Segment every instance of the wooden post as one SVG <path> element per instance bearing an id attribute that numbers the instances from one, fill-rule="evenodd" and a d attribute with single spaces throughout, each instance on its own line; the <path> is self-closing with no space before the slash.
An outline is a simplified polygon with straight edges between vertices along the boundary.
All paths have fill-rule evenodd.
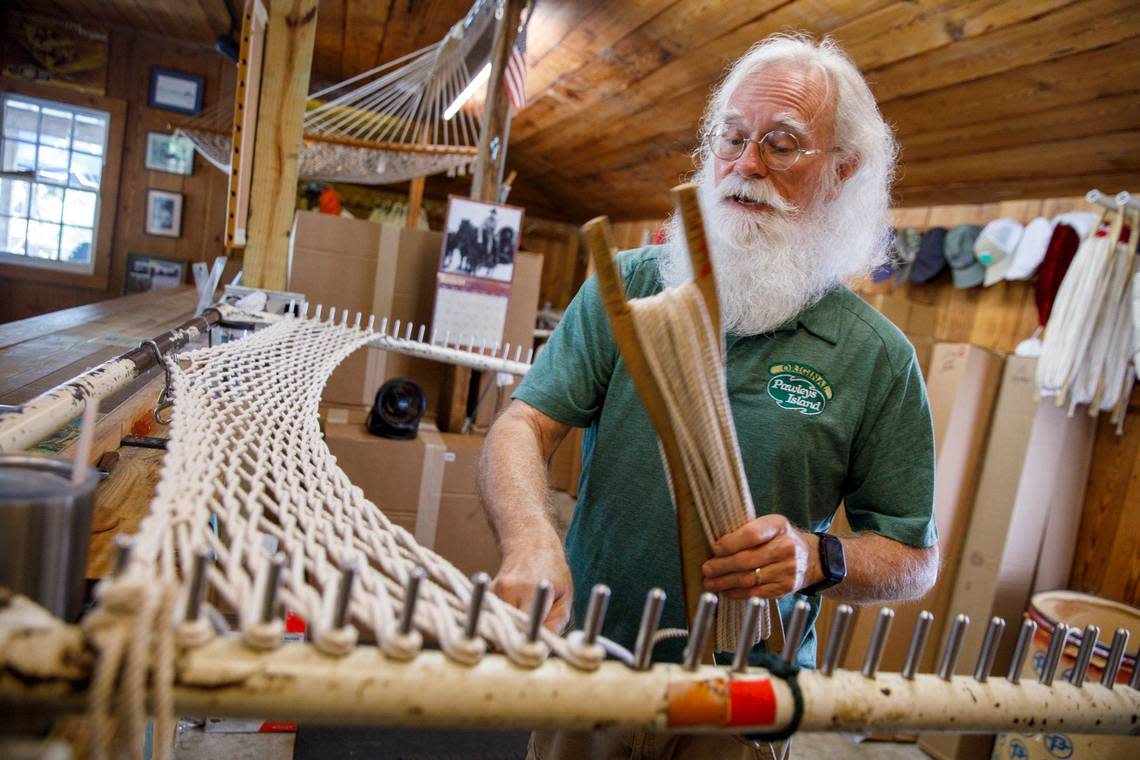
<path id="1" fill-rule="evenodd" d="M 502 17 L 498 19 L 492 46 L 491 71 L 485 103 L 482 129 L 470 195 L 473 199 L 488 202 L 497 202 L 499 182 L 506 153 L 506 143 L 510 117 L 510 106 L 503 80 L 507 62 L 514 46 L 525 0 L 504 0 Z M 466 418 L 471 370 L 449 365 L 445 370 L 436 425 L 443 431 L 458 432 Z"/>
<path id="2" fill-rule="evenodd" d="M 272 0 L 270 5 L 256 137 L 250 207 L 249 234 L 243 262 L 243 284 L 252 287 L 282 290 L 287 286 L 289 238 L 295 211 L 299 152 L 302 142 L 303 120 L 307 97 L 317 18 L 318 0 Z"/>

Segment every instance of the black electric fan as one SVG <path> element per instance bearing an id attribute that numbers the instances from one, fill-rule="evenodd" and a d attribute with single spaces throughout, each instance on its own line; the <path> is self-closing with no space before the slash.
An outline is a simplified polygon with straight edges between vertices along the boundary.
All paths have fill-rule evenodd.
<path id="1" fill-rule="evenodd" d="M 427 402 L 426 397 L 420 386 L 410 379 L 402 378 L 395 378 L 384 383 L 378 390 L 371 410 L 366 421 L 367 431 L 376 436 L 399 440 L 413 440 L 417 435 L 419 423 L 425 412 Z"/>

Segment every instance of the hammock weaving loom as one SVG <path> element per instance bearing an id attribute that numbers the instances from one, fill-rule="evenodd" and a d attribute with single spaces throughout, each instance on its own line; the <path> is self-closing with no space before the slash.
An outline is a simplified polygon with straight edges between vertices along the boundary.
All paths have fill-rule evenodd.
<path id="1" fill-rule="evenodd" d="M 595 587 L 584 629 L 558 636 L 543 627 L 550 586 L 539 583 L 529 612 L 515 610 L 490 593 L 486 575 L 469 579 L 386 518 L 342 472 L 321 437 L 317 407 L 324 383 L 337 365 L 361 345 L 386 341 L 412 352 L 411 335 L 380 336 L 344 312 L 323 317 L 318 306 L 315 316 L 265 317 L 274 323 L 249 337 L 167 359 L 175 404 L 170 441 L 156 495 L 138 533 L 123 549 L 115 575 L 99 586 L 97 606 L 75 627 L 57 621 L 20 596 L 0 602 L 0 706 L 47 713 L 87 709 L 92 721 L 93 757 L 140 756 L 147 715 L 156 720 L 156 757 L 166 757 L 175 714 L 203 714 L 336 723 L 535 728 L 637 727 L 657 730 L 751 732 L 781 737 L 795 731 L 993 731 L 1062 723 L 1069 732 L 1138 734 L 1140 676 L 1135 668 L 1128 686 L 1116 686 L 1128 633 L 1115 635 L 1102 684 L 1084 680 L 1098 632 L 1086 631 L 1071 682 L 1053 681 L 1068 635 L 1059 624 L 1040 680 L 1019 682 L 1035 623 L 1024 621 L 1008 678 L 989 677 L 1000 628 L 993 622 L 972 677 L 953 675 L 965 624 L 955 625 L 937 674 L 915 673 L 930 625 L 916 627 L 907 666 L 900 675 L 876 672 L 888 629 L 873 639 L 861 673 L 838 670 L 852 616 L 846 605 L 837 614 L 819 673 L 791 666 L 808 609 L 801 601 L 789 623 L 782 661 L 771 658 L 766 669 L 748 667 L 746 655 L 756 637 L 758 603 L 742 610 L 736 662 L 731 669 L 699 665 L 714 620 L 715 596 L 700 596 L 684 664 L 651 663 L 663 592 L 650 589 L 635 652 L 631 653 L 599 637 L 608 589 Z M 695 289 L 684 287 L 685 311 L 715 337 L 704 289 L 713 284 L 697 247 Z M 310 642 L 282 643 L 281 605 L 306 618 Z M 711 466 L 688 450 L 681 470 L 669 465 L 675 495 L 695 490 L 687 473 Z M 219 635 L 221 612 L 237 616 L 238 637 Z M 713 407 L 703 426 L 723 430 L 731 421 Z M 714 376 L 721 372 L 717 351 L 701 350 Z M 634 311 L 667 308 L 633 302 Z M 720 621 L 717 636 L 734 634 Z M 739 506 L 741 495 L 722 497 Z"/>

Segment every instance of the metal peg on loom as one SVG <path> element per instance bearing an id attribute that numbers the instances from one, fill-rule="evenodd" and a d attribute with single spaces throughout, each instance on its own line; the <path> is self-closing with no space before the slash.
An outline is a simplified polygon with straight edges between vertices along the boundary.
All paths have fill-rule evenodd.
<path id="1" fill-rule="evenodd" d="M 1140 690 L 1140 651 L 1138 651 L 1134 657 L 1131 676 L 1128 683 L 1129 687 L 1135 690 Z"/>
<path id="2" fill-rule="evenodd" d="M 583 629 L 584 635 L 583 643 L 588 646 L 594 645 L 599 637 L 611 595 L 611 591 L 609 587 L 603 584 L 598 584 L 593 587 L 587 610 Z"/>
<path id="3" fill-rule="evenodd" d="M 845 650 L 853 616 L 853 608 L 847 604 L 841 604 L 837 609 L 830 631 L 821 669 L 824 676 L 832 676 Z"/>
<path id="4" fill-rule="evenodd" d="M 113 544 L 116 550 L 116 556 L 113 571 L 113 576 L 119 576 L 123 574 L 128 567 L 133 549 L 134 543 L 132 538 L 124 534 L 120 534 L 115 537 Z"/>
<path id="5" fill-rule="evenodd" d="M 406 636 L 412 632 L 414 622 L 415 610 L 421 584 L 426 575 L 425 571 L 417 565 L 409 573 L 405 589 L 405 597 L 398 628 L 399 633 Z"/>
<path id="6" fill-rule="evenodd" d="M 266 568 L 265 584 L 261 590 L 261 595 L 258 618 L 260 623 L 268 623 L 276 616 L 277 598 L 281 583 L 282 572 L 286 562 L 284 555 L 279 553 L 268 559 L 268 564 Z"/>
<path id="7" fill-rule="evenodd" d="M 709 633 L 715 619 L 715 613 L 718 601 L 716 595 L 706 592 L 699 597 L 698 606 L 683 655 L 683 666 L 685 670 L 691 671 L 696 670 L 700 663 L 708 638 Z"/>
<path id="8" fill-rule="evenodd" d="M 414 325 L 409 321 L 406 325 L 405 336 L 405 340 L 410 341 Z"/>
<path id="9" fill-rule="evenodd" d="M 1082 687 L 1086 679 L 1092 656 L 1099 639 L 1100 627 L 1090 624 L 1084 629 L 1076 661 L 1070 676 L 1070 682 L 1077 687 Z"/>
<path id="10" fill-rule="evenodd" d="M 927 610 L 922 610 L 919 615 L 913 632 L 904 664 L 901 674 L 906 679 L 913 680 L 920 666 L 934 619 L 934 614 Z"/>
<path id="11" fill-rule="evenodd" d="M 999 642 L 1004 632 L 1006 624 L 1003 618 L 994 616 L 991 620 L 986 630 L 974 671 L 974 679 L 979 682 L 985 682 L 991 673 Z"/>
<path id="12" fill-rule="evenodd" d="M 472 590 L 467 612 L 467 617 L 464 628 L 464 637 L 469 640 L 476 637 L 479 617 L 484 597 L 491 581 L 490 577 L 484 572 L 479 572 L 472 576 Z"/>
<path id="13" fill-rule="evenodd" d="M 342 628 L 347 622 L 352 586 L 361 569 L 359 562 L 342 565 L 337 587 L 333 609 L 332 628 L 337 629 Z"/>
<path id="14" fill-rule="evenodd" d="M 1039 680 L 1042 685 L 1050 686 L 1055 678 L 1057 668 L 1069 635 L 1070 628 L 1066 623 L 1057 622 L 1054 627 Z"/>
<path id="15" fill-rule="evenodd" d="M 1124 628 L 1116 628 L 1102 677 L 1101 684 L 1110 689 L 1114 688 L 1119 673 L 1130 636 L 1130 632 Z"/>
<path id="16" fill-rule="evenodd" d="M 187 592 L 186 606 L 183 617 L 184 621 L 189 622 L 197 621 L 204 601 L 206 587 L 205 580 L 206 569 L 211 556 L 210 551 L 203 546 L 194 551 L 189 586 Z"/>
<path id="17" fill-rule="evenodd" d="M 950 681 L 959 655 L 966 630 L 971 622 L 969 616 L 960 613 L 954 621 L 944 649 L 938 671 L 938 675 L 942 680 Z"/>
<path id="18" fill-rule="evenodd" d="M 1037 623 L 1027 618 L 1022 621 L 1007 678 L 1010 683 L 1015 684 L 1019 683 L 1025 660 L 1029 652 L 1030 647 L 1037 630 Z"/>
<path id="19" fill-rule="evenodd" d="M 794 663 L 806 628 L 807 618 L 810 612 L 810 605 L 804 600 L 797 601 L 785 632 L 785 639 L 784 648 L 781 657 L 788 664 Z"/>
<path id="20" fill-rule="evenodd" d="M 653 588 L 647 594 L 646 599 L 635 645 L 633 666 L 635 670 L 646 670 L 650 667 L 655 635 L 659 625 L 666 596 L 665 592 L 659 588 Z"/>
<path id="21" fill-rule="evenodd" d="M 745 613 L 737 640 L 737 645 L 732 666 L 732 672 L 743 673 L 747 671 L 749 663 L 749 656 L 756 636 L 761 614 L 767 612 L 767 601 L 756 597 L 750 597 L 747 602 Z"/>
<path id="22" fill-rule="evenodd" d="M 879 611 L 861 671 L 864 677 L 875 678 L 895 615 L 894 609 L 887 607 L 883 607 Z"/>
<path id="23" fill-rule="evenodd" d="M 545 619 L 552 591 L 552 586 L 548 580 L 542 579 L 536 584 L 531 606 L 526 639 L 529 644 L 537 641 L 543 623 Z"/>
<path id="24" fill-rule="evenodd" d="M 379 334 L 383 336 L 387 335 L 388 317 L 383 317 L 381 321 L 381 325 L 380 327 Z"/>
<path id="25" fill-rule="evenodd" d="M 400 337 L 401 320 L 397 319 L 394 324 L 391 336 L 395 339 L 399 339 Z"/>

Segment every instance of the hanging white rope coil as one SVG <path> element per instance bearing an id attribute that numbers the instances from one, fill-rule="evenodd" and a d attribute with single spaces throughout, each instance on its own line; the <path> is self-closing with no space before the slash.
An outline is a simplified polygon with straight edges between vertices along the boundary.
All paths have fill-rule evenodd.
<path id="1" fill-rule="evenodd" d="M 725 368 L 718 335 L 709 318 L 701 292 L 694 281 L 652 296 L 628 301 L 639 340 L 671 419 L 687 479 L 691 488 L 706 540 L 711 544 L 755 517 L 728 401 Z M 716 651 L 733 651 L 745 617 L 746 602 L 722 598 L 717 610 L 715 629 Z"/>

